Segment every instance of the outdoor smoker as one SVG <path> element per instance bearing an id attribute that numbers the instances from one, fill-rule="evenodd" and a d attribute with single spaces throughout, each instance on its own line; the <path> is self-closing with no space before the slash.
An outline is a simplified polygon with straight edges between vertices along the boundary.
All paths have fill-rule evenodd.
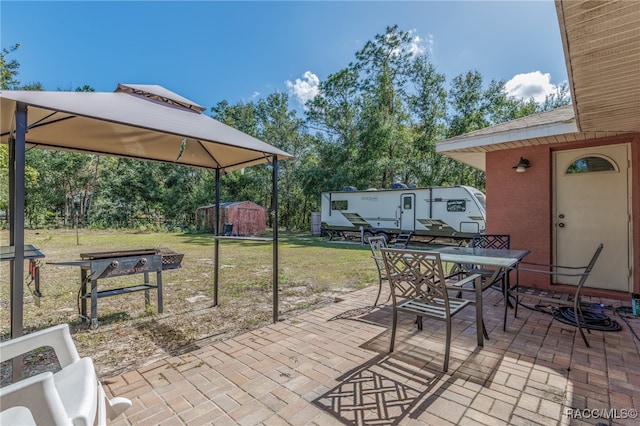
<path id="1" fill-rule="evenodd" d="M 78 308 L 81 319 L 89 322 L 92 328 L 98 328 L 97 302 L 99 298 L 141 291 L 145 292 L 145 306 L 150 306 L 150 290 L 154 288 L 157 292 L 158 313 L 163 313 L 162 279 L 162 270 L 180 268 L 183 255 L 166 249 L 139 249 L 131 250 L 89 253 L 80 254 L 81 260 L 52 262 L 51 264 L 63 266 L 80 266 L 80 287 L 78 293 Z M 144 280 L 142 284 L 112 289 L 98 290 L 98 280 L 131 275 L 144 274 Z M 87 299 L 91 299 L 91 316 L 87 317 Z M 150 282 L 150 274 L 156 273 L 156 283 Z"/>

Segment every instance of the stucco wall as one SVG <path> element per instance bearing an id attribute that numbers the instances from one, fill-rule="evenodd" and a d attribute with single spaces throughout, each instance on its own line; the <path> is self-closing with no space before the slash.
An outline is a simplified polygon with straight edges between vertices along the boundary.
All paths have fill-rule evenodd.
<path id="1" fill-rule="evenodd" d="M 487 233 L 505 233 L 511 235 L 511 247 L 517 249 L 528 249 L 531 253 L 525 260 L 533 262 L 552 263 L 553 233 L 551 219 L 552 197 L 552 166 L 553 150 L 562 149 L 574 149 L 597 145 L 631 143 L 632 166 L 631 171 L 632 212 L 633 231 L 633 279 L 634 293 L 640 293 L 640 195 L 633 196 L 640 193 L 640 135 L 635 135 L 582 142 L 545 145 L 489 152 L 486 157 L 487 229 Z M 523 279 L 529 284 L 548 288 L 550 280 L 544 276 L 524 274 Z M 624 299 L 630 296 L 625 293 L 600 291 L 591 289 L 585 289 L 586 294 L 598 295 Z M 512 168 L 519 162 L 520 156 L 529 159 L 531 166 L 523 173 L 518 173 Z"/>

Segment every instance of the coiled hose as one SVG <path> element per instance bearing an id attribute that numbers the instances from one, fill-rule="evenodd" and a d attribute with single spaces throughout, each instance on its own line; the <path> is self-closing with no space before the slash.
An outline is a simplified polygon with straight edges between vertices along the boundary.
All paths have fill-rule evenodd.
<path id="1" fill-rule="evenodd" d="M 638 317 L 633 316 L 632 312 L 632 308 L 628 306 L 621 306 L 614 309 L 616 313 L 626 324 L 636 339 L 636 340 L 640 342 L 640 338 L 631 325 L 626 319 L 631 319 L 638 320 Z"/>
<path id="2" fill-rule="evenodd" d="M 621 327 L 619 323 L 611 318 L 600 310 L 590 309 L 583 306 L 582 311 L 584 322 L 580 326 L 587 327 L 592 330 L 607 331 L 620 331 Z M 554 307 L 547 305 L 536 305 L 532 307 L 520 302 L 519 305 L 529 309 L 535 310 L 550 315 L 555 319 L 565 324 L 573 326 L 577 326 L 573 308 L 564 306 L 560 307 Z"/>
<path id="3" fill-rule="evenodd" d="M 607 331 L 621 331 L 621 326 L 617 321 L 613 320 L 606 314 L 588 309 L 582 309 L 582 313 L 585 324 L 580 324 L 584 327 L 586 327 L 592 330 Z M 574 313 L 573 308 L 564 306 L 552 309 L 552 314 L 553 318 L 566 324 L 576 326 L 577 322 Z"/>

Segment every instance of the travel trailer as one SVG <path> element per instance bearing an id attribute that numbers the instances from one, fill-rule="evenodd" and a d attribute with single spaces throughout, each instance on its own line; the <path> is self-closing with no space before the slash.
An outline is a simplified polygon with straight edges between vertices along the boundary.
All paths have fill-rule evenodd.
<path id="1" fill-rule="evenodd" d="M 474 235 L 485 231 L 486 212 L 485 207 L 485 195 L 477 189 L 467 186 L 412 188 L 396 184 L 393 189 L 382 189 L 358 190 L 352 187 L 347 187 L 342 191 L 327 192 L 322 194 L 321 207 L 321 226 L 323 234 L 331 236 L 338 234 L 360 233 L 366 242 L 370 236 L 383 235 L 388 241 L 401 232 L 411 232 L 416 236 L 436 238 L 469 239 Z"/>

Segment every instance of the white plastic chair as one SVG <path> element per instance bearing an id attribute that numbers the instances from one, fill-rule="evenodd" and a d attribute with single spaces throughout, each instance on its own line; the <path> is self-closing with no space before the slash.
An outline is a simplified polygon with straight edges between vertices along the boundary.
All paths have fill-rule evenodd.
<path id="1" fill-rule="evenodd" d="M 80 358 L 70 333 L 68 324 L 62 324 L 0 343 L 0 362 L 4 362 L 42 347 L 52 347 L 62 368 L 56 372 L 45 372 L 0 388 L 0 425 L 73 425 L 77 426 L 106 425 L 108 419 L 112 420 L 131 406 L 130 399 L 119 397 L 109 400 L 97 378 L 92 360 L 88 358 Z"/>

